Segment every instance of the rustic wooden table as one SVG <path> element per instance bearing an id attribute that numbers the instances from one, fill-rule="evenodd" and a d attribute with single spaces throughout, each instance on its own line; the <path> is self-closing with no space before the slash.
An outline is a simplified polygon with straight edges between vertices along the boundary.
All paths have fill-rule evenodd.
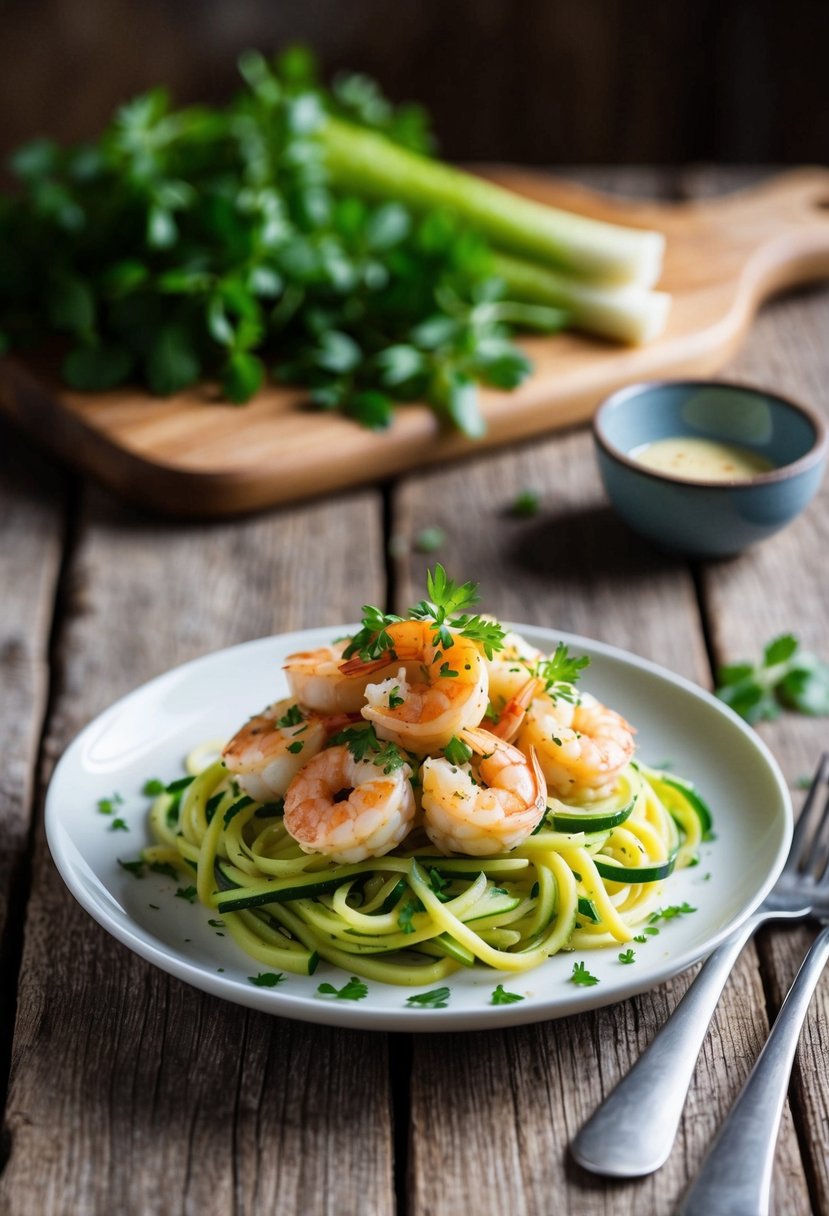
<path id="1" fill-rule="evenodd" d="M 506 618 L 550 625 L 628 648 L 708 687 L 716 664 L 756 655 L 771 636 L 790 630 L 826 657 L 829 486 L 790 530 L 737 560 L 699 566 L 668 560 L 635 541 L 607 508 L 584 429 L 380 487 L 225 524 L 181 524 L 137 514 L 46 461 L 5 427 L 0 431 L 1 727 L 6 746 L 0 789 L 0 1095 L 5 1101 L 0 1183 L 0 1212 L 23 1216 L 199 1213 L 379 1214 L 671 1213 L 758 1053 L 776 1011 L 815 932 L 811 926 L 764 931 L 741 957 L 706 1040 L 673 1155 L 656 1177 L 610 1184 L 582 1174 L 567 1158 L 568 1139 L 649 1041 L 688 986 L 692 972 L 615 1007 L 522 1029 L 424 1036 L 343 1031 L 266 1016 L 204 995 L 144 963 L 100 929 L 73 900 L 55 873 L 42 830 L 42 798 L 56 759 L 76 732 L 114 699 L 172 665 L 246 638 L 353 618 L 356 606 L 371 601 L 400 609 L 420 597 L 427 558 L 412 553 L 412 537 L 429 525 L 447 534 L 440 557 L 456 575 L 480 579 L 485 605 Z M 824 983 L 809 1012 L 778 1144 L 773 1211 L 790 1215 L 829 1212 L 829 987 Z M 794 294 L 765 308 L 728 376 L 769 386 L 829 412 L 829 289 Z M 794 791 L 829 740 L 825 721 L 786 716 L 761 729 Z M 589 174 L 591 184 L 670 197 L 721 190 L 756 174 L 606 172 Z M 506 519 L 503 507 L 528 485 L 542 493 L 541 512 L 530 520 Z"/>

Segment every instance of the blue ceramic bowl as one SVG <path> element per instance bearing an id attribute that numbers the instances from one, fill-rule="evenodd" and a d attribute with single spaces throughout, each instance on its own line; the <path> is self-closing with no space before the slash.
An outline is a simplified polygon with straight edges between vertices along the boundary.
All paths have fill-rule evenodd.
<path id="1" fill-rule="evenodd" d="M 712 381 L 656 381 L 637 384 L 614 393 L 598 408 L 593 425 L 598 464 L 606 490 L 615 509 L 631 528 L 662 548 L 688 556 L 717 557 L 733 555 L 783 528 L 805 508 L 819 487 L 827 461 L 827 428 L 819 417 L 802 406 L 760 389 Z M 715 439 L 756 452 L 771 462 L 772 469 L 743 480 L 698 481 L 645 467 L 630 457 L 641 445 L 676 436 Z"/>

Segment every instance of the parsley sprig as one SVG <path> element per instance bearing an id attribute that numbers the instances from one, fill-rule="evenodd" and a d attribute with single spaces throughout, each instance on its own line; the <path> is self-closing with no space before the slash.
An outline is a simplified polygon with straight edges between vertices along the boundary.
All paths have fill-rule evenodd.
<path id="1" fill-rule="evenodd" d="M 582 960 L 574 964 L 570 978 L 570 982 L 578 986 L 590 987 L 599 983 L 598 978 L 590 973 Z"/>
<path id="2" fill-rule="evenodd" d="M 366 723 L 348 727 L 332 736 L 329 741 L 331 745 L 346 744 L 355 760 L 370 760 L 387 774 L 397 770 L 409 761 L 398 746 L 391 742 L 379 739 L 373 725 Z"/>
<path id="3" fill-rule="evenodd" d="M 503 648 L 505 632 L 499 623 L 481 616 L 461 613 L 461 609 L 475 605 L 479 599 L 477 584 L 473 582 L 457 583 L 448 576 L 444 567 L 437 562 L 433 571 L 427 571 L 427 598 L 420 601 L 410 609 L 411 616 L 416 619 L 433 622 L 433 632 L 443 648 L 448 651 L 452 647 L 454 640 L 451 630 L 482 645 L 487 658 L 491 659 L 495 651 Z"/>
<path id="4" fill-rule="evenodd" d="M 751 724 L 777 718 L 783 708 L 815 716 L 829 715 L 829 665 L 802 648 L 793 634 L 784 634 L 772 640 L 764 649 L 761 661 L 756 664 L 747 662 L 722 667 L 718 674 L 717 696 Z"/>
<path id="5" fill-rule="evenodd" d="M 572 700 L 575 694 L 572 687 L 579 678 L 581 673 L 590 663 L 589 657 L 571 655 L 565 643 L 559 641 L 552 656 L 538 660 L 534 668 L 535 674 L 545 683 L 545 691 L 566 700 Z"/>

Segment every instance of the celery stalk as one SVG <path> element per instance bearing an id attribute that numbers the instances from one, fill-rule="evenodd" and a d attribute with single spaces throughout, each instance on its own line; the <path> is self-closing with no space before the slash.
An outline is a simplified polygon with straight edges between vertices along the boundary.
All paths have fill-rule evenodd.
<path id="1" fill-rule="evenodd" d="M 577 280 L 556 272 L 504 254 L 494 253 L 494 272 L 506 283 L 508 299 L 562 308 L 567 312 L 572 326 L 622 343 L 645 344 L 660 335 L 666 324 L 671 298 L 668 293 L 651 291 L 636 285 L 608 286 L 603 287 Z"/>
<path id="2" fill-rule="evenodd" d="M 373 197 L 394 198 L 418 209 L 445 208 L 453 211 L 488 238 L 492 245 L 590 282 L 650 287 L 659 279 L 665 238 L 658 232 L 618 226 L 580 216 L 531 200 L 453 167 L 415 154 L 372 132 L 330 116 L 319 131 L 328 167 L 335 181 L 352 191 Z"/>

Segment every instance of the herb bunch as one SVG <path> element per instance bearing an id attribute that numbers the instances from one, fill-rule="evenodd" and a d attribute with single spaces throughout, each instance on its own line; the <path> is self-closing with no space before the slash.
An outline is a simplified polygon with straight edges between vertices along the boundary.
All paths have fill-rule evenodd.
<path id="1" fill-rule="evenodd" d="M 389 426 L 396 403 L 425 398 L 443 421 L 474 437 L 484 432 L 475 386 L 482 381 L 509 390 L 525 379 L 531 365 L 511 341 L 513 326 L 559 329 L 566 318 L 560 310 L 505 301 L 486 242 L 444 211 L 417 213 L 393 198 L 369 203 L 338 187 L 328 170 L 319 134 L 328 114 L 340 115 L 416 152 L 427 153 L 432 143 L 424 113 L 412 106 L 393 109 L 367 77 L 348 76 L 323 89 L 309 53 L 295 49 L 271 63 L 255 52 L 242 55 L 239 66 L 246 87 L 228 106 L 175 109 L 165 91 L 157 89 L 123 106 L 96 144 L 65 149 L 42 139 L 21 149 L 11 161 L 21 191 L 0 199 L 0 349 L 36 347 L 58 335 L 68 343 L 61 374 L 79 390 L 105 390 L 132 381 L 161 396 L 176 393 L 202 380 L 218 381 L 224 398 L 236 404 L 248 401 L 269 378 L 305 386 L 316 408 L 342 413 L 373 429 Z"/>
<path id="2" fill-rule="evenodd" d="M 773 639 L 765 648 L 758 664 L 748 662 L 726 666 L 719 670 L 716 695 L 751 724 L 776 719 L 784 708 L 815 716 L 829 715 L 829 665 L 801 647 L 798 639 L 789 633 Z"/>

